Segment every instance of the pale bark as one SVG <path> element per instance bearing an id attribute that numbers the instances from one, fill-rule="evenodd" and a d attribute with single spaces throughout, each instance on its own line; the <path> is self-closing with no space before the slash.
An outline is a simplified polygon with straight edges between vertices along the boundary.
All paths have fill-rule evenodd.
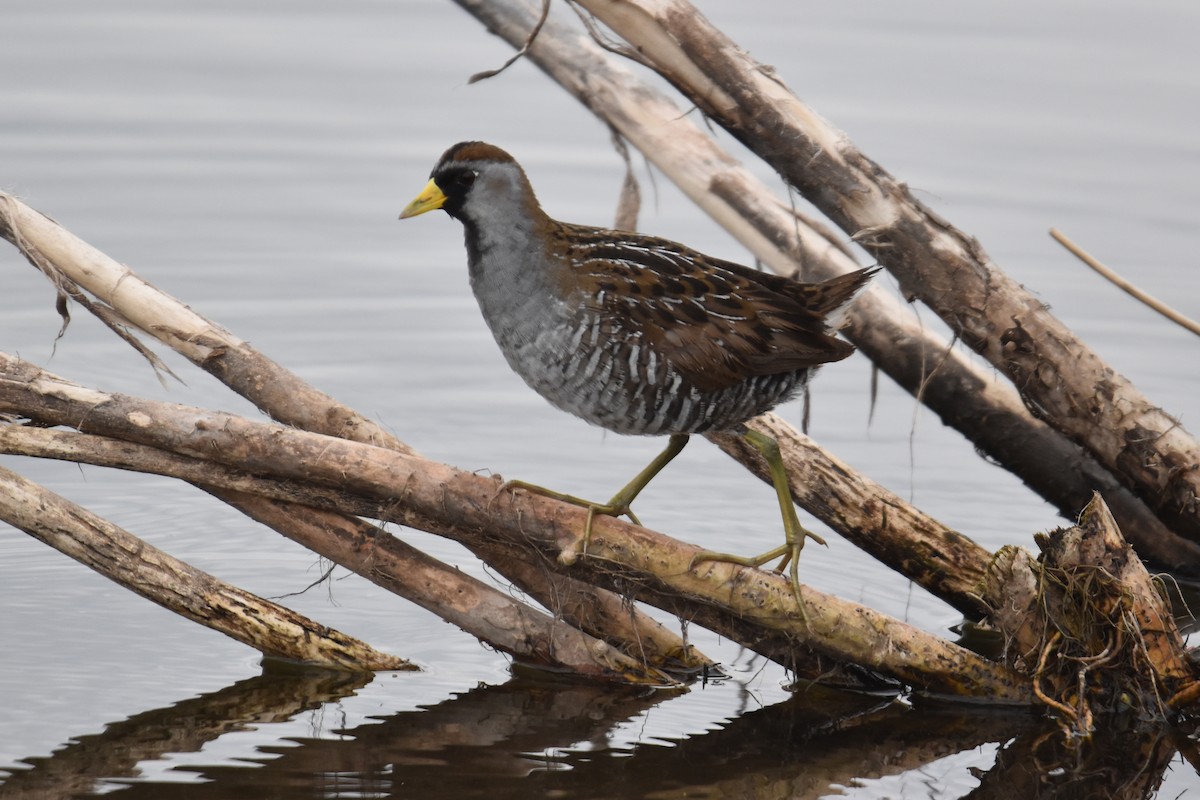
<path id="1" fill-rule="evenodd" d="M 78 387 L 41 372 L 33 374 L 9 357 L 0 357 L 0 411 L 18 411 L 45 424 L 62 424 L 271 477 L 323 486 L 379 502 L 379 517 L 468 541 L 478 538 L 527 543 L 542 551 L 550 564 L 562 551 L 575 549 L 587 512 L 540 496 L 502 491 L 499 477 L 488 478 L 390 450 L 247 420 L 228 414 L 147 401 Z M 699 549 L 610 517 L 596 518 L 588 555 L 571 568 L 572 574 L 620 586 L 634 597 L 695 618 L 700 607 L 738 633 L 735 639 L 756 650 L 762 641 L 783 638 L 836 661 L 866 666 L 924 690 L 944 694 L 985 696 L 997 701 L 1025 702 L 1028 693 L 1016 675 L 966 650 L 865 607 L 804 587 L 802 608 L 784 577 L 724 563 L 703 562 L 691 568 Z"/>
<path id="2" fill-rule="evenodd" d="M 289 527 L 283 534 L 390 590 L 426 606 L 438 601 L 421 599 L 426 556 L 411 553 L 412 548 L 374 528 L 358 532 L 345 524 L 327 525 L 344 513 L 379 519 L 399 519 L 410 526 L 455 538 L 473 551 L 524 562 L 551 586 L 565 580 L 596 590 L 596 604 L 590 608 L 571 605 L 556 613 L 578 628 L 606 641 L 613 630 L 627 634 L 611 642 L 639 662 L 675 673 L 697 673 L 713 663 L 690 646 L 680 651 L 677 634 L 647 625 L 648 616 L 636 610 L 627 598 L 551 571 L 562 568 L 554 554 L 529 548 L 525 543 L 457 530 L 454 521 L 424 517 L 410 511 L 397 518 L 394 502 L 365 499 L 333 487 L 252 475 L 231 467 L 114 438 L 38 427 L 0 425 L 0 453 L 62 460 L 173 477 L 225 496 L 227 502 L 246 497 L 260 498 L 259 509 L 278 503 L 301 509 L 301 517 L 325 521 L 320 524 Z M 867 678 L 859 671 L 846 671 L 837 663 L 800 649 L 783 634 L 762 635 L 760 631 L 754 650 L 789 667 L 797 677 L 850 688 L 883 689 L 887 685 Z M 515 638 L 492 624 L 493 618 L 471 621 L 472 606 L 450 603 L 439 611 L 451 610 L 446 619 L 495 638 L 487 643 L 517 656 L 520 661 L 602 677 L 606 673 L 596 664 L 569 662 L 570 648 L 545 660 L 544 637 Z M 733 640 L 746 633 L 735 617 L 707 607 L 691 608 L 685 598 L 663 597 L 661 601 L 682 617 Z M 459 584 L 443 583 L 434 594 L 458 593 Z M 536 633 L 537 620 L 525 619 L 517 628 Z M 650 671 L 641 681 L 666 680 Z M 547 606 L 557 608 L 563 603 L 555 597 Z M 559 628 L 554 634 L 573 637 Z"/>
<path id="3" fill-rule="evenodd" d="M 0 235 L 10 241 L 65 294 L 86 303 L 89 310 L 106 309 L 105 315 L 152 335 L 225 383 L 279 422 L 306 430 L 412 453 L 412 449 L 381 426 L 315 389 L 226 330 L 140 278 L 137 274 L 13 197 L 0 192 Z M 491 567 L 511 579 L 548 608 L 564 607 L 566 620 L 587 620 L 587 631 L 630 653 L 663 659 L 646 663 L 686 670 L 700 669 L 711 661 L 653 619 L 628 606 L 615 594 L 561 577 L 551 582 L 542 573 L 531 571 L 521 554 L 491 553 Z M 554 651 L 554 640 L 528 641 L 514 651 L 507 637 L 493 641 L 494 628 L 476 627 L 477 617 L 451 605 L 443 609 L 436 604 L 443 599 L 474 596 L 479 587 L 462 572 L 411 549 L 400 560 L 413 559 L 413 569 L 395 569 L 390 586 L 410 599 L 423 596 L 422 606 L 503 650 L 515 654 Z M 244 514 L 275 518 L 275 529 L 287 536 L 289 526 L 298 526 L 295 536 L 303 536 L 303 509 L 283 513 L 253 497 L 241 497 L 236 505 Z M 514 619 L 541 615 L 516 599 L 498 592 L 490 600 L 494 607 L 511 606 L 507 613 Z M 425 593 L 407 582 L 436 568 L 442 593 Z M 532 630 L 549 631 L 544 626 L 522 626 L 522 635 L 528 638 Z M 329 518 L 326 523 L 333 527 L 348 523 Z M 595 609 L 591 614 L 577 613 L 582 607 Z M 85 291 L 97 299 L 89 302 Z"/>
<path id="4" fill-rule="evenodd" d="M 428 610 L 523 663 L 598 680 L 665 686 L 676 682 L 653 665 L 678 665 L 688 660 L 688 652 L 661 652 L 658 648 L 674 637 L 661 626 L 647 631 L 639 649 L 630 656 L 617 648 L 629 642 L 623 639 L 615 647 L 559 619 L 522 603 L 514 603 L 508 594 L 465 574 L 447 581 L 448 566 L 370 524 L 349 515 L 310 509 L 298 520 L 294 515 L 296 504 L 281 500 L 267 500 L 250 494 L 214 489 L 213 493 L 231 505 L 317 553 Z M 635 642 L 641 630 L 630 621 L 630 608 L 616 621 L 624 624 L 624 630 Z M 596 614 L 583 615 L 592 631 L 612 629 L 594 620 L 605 609 L 599 607 Z"/>
<path id="5" fill-rule="evenodd" d="M 843 333 L 883 371 L 971 441 L 977 450 L 1018 477 L 1056 507 L 1070 520 L 1100 490 L 1125 534 L 1142 556 L 1181 574 L 1200 574 L 1200 545 L 1175 535 L 1139 500 L 1081 448 L 1029 414 L 1013 387 L 956 350 L 952 343 L 929 331 L 914 313 L 876 285 L 861 293 L 846 313 Z M 531 44 L 527 56 L 588 109 L 636 147 L 704 211 L 736 237 L 759 260 L 783 275 L 801 274 L 805 279 L 826 279 L 858 268 L 852 256 L 821 226 L 798 214 L 720 147 L 709 133 L 696 124 L 670 97 L 639 78 L 624 63 L 577 30 L 557 23 L 552 15 Z M 524 43 L 541 9 L 536 0 L 455 0 L 516 48 Z M 882 533 L 898 546 L 904 542 L 902 531 Z"/>
<path id="6" fill-rule="evenodd" d="M 0 466 L 0 492 L 6 499 L 0 506 L 0 518 L 121 585 L 170 610 L 262 652 L 266 656 L 288 659 L 335 669 L 364 671 L 416 669 L 403 659 L 380 652 L 357 639 L 317 623 L 293 611 L 225 583 L 174 558 L 128 532 Z"/>
<path id="7" fill-rule="evenodd" d="M 153 336 L 214 375 L 281 423 L 390 447 L 406 453 L 409 448 L 381 426 L 312 387 L 223 328 L 197 314 L 181 302 L 157 289 L 127 267 L 80 239 L 49 218 L 10 195 L 0 192 L 0 235 L 10 242 L 58 288 L 73 298 L 83 298 L 82 289 L 118 316 L 120 321 Z"/>
<path id="8" fill-rule="evenodd" d="M 635 626 L 627 608 L 621 620 L 640 648 L 629 656 L 541 611 L 515 602 L 504 592 L 467 575 L 446 575 L 451 568 L 382 530 L 337 509 L 349 504 L 335 492 L 307 491 L 304 486 L 277 487 L 230 467 L 215 466 L 195 457 L 183 456 L 143 445 L 73 432 L 0 424 L 0 452 L 42 458 L 53 458 L 170 476 L 193 483 L 314 552 L 428 610 L 526 664 L 596 679 L 655 685 L 667 685 L 674 681 L 651 665 L 698 669 L 694 654 L 676 652 L 671 633 Z M 186 616 L 190 600 L 184 591 L 165 596 L 159 603 Z M 135 589 L 147 581 L 136 565 L 112 578 Z M 376 506 L 362 506 L 355 510 L 382 518 Z M 599 605 L 593 616 L 616 611 Z"/>
<path id="9" fill-rule="evenodd" d="M 196 482 L 266 522 L 291 529 L 289 534 L 336 545 L 337 558 L 360 561 L 385 533 L 340 513 L 365 514 L 451 536 L 500 563 L 537 556 L 537 568 L 524 570 L 519 580 L 536 582 L 549 597 L 567 584 L 559 577 L 540 579 L 541 570 L 565 569 L 555 556 L 576 547 L 585 512 L 542 497 L 501 491 L 499 482 L 421 459 L 376 425 L 280 372 L 268 360 L 94 251 L 79 259 L 84 244 L 12 198 L 1 197 L 0 230 L 48 275 L 75 260 L 79 275 L 55 285 L 88 303 L 74 282 L 97 295 L 105 308 L 166 341 L 286 423 L 330 435 L 323 436 L 181 406 L 169 406 L 77 387 L 45 374 L 33 375 L 11 359 L 1 358 L 8 380 L 0 380 L 0 409 L 163 450 L 181 472 L 187 459 L 205 472 Z M 788 665 L 820 663 L 865 665 L 925 691 L 1028 703 L 1029 689 L 1019 674 L 874 611 L 804 587 L 800 604 L 782 577 L 712 561 L 692 567 L 696 549 L 612 518 L 598 518 L 588 553 L 570 574 L 621 588 L 623 592 L 687 617 Z M 888 217 L 870 230 L 872 253 L 898 247 L 894 268 L 907 288 L 937 282 L 911 264 L 930 245 L 945 262 L 969 270 L 989 266 L 976 245 L 934 219 L 883 173 L 792 99 L 779 83 L 736 52 L 704 50 L 720 40 L 701 18 L 682 19 L 680 2 L 617 3 L 598 0 L 587 4 L 612 13 L 618 27 L 628 20 L 634 37 L 661 23 L 641 45 L 671 53 L 663 62 L 680 71 L 679 84 L 705 87 L 702 109 L 743 128 L 739 135 L 766 143 L 770 164 L 799 161 L 744 114 L 746 106 L 806 131 L 843 161 L 832 166 L 821 149 L 809 169 L 827 178 L 862 178 L 852 171 L 866 169 L 878 186 L 827 189 L 843 223 L 874 213 Z M 809 492 L 807 476 L 792 489 L 858 540 L 894 562 L 898 552 L 909 554 L 906 573 L 957 605 L 974 610 L 968 582 L 980 574 L 984 552 L 955 533 L 919 515 L 821 453 L 803 455 L 810 444 L 800 438 L 789 457 L 826 459 L 792 462 L 794 476 L 805 467 L 819 479 Z M 851 260 L 826 240 L 763 206 L 738 226 L 779 264 L 806 248 L 821 250 L 842 271 Z M 728 181 L 731 166 L 719 163 L 706 192 L 730 213 L 745 214 L 753 207 L 738 198 L 745 184 Z M 588 598 L 579 596 L 570 613 L 582 627 L 594 626 L 628 646 L 638 634 L 609 625 L 615 606 L 585 623 Z M 924 370 L 924 356 L 944 349 L 936 340 L 921 339 L 915 385 L 931 387 L 951 353 L 931 376 Z M 970 309 L 959 332 L 980 348 L 989 309 Z M 436 572 L 421 573 L 426 598 L 439 609 L 453 605 Z M 1034 314 L 1009 320 L 1003 334 L 1011 346 L 1015 331 L 1057 331 Z M 581 637 L 580 644 L 598 651 L 610 674 L 622 673 L 624 656 Z M 1190 668 L 1181 661 L 1169 676 L 1183 698 L 1191 698 Z M 301 504 L 340 509 L 293 526 L 287 516 L 310 513 Z M 849 331 L 866 342 L 869 316 L 860 316 Z M 1015 418 L 1022 416 L 999 389 L 993 401 Z M 982 268 L 984 285 L 1006 290 L 1008 285 Z M 537 644 L 558 647 L 555 631 L 536 634 Z M 700 69 L 714 67 L 731 86 L 715 83 Z M 938 562 L 964 570 L 959 576 L 939 575 Z M 880 535 L 903 530 L 901 536 L 870 542 L 872 525 Z M 1023 356 L 1008 354 L 1010 366 L 1019 374 Z M 966 361 L 958 374 L 974 378 Z M 1186 490 L 1187 477 L 1170 477 Z M 786 443 L 791 432 L 773 429 Z"/>
<path id="10" fill-rule="evenodd" d="M 1031 412 L 1079 444 L 1144 501 L 1171 530 L 1200 542 L 1200 445 L 1176 419 L 1152 403 L 1057 320 L 1037 297 L 998 270 L 978 242 L 951 226 L 912 196 L 907 187 L 854 147 L 847 137 L 799 100 L 771 69 L 753 60 L 684 0 L 577 0 L 631 45 L 639 55 L 708 115 L 758 155 L 897 277 L 904 292 L 925 302 L 970 346 L 1010 378 Z"/>

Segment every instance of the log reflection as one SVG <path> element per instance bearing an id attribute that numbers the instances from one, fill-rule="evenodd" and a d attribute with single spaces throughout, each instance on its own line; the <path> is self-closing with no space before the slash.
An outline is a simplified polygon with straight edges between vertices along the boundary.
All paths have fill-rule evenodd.
<path id="1" fill-rule="evenodd" d="M 912 707 L 891 700 L 810 687 L 777 704 L 740 715 L 716 729 L 675 741 L 627 741 L 621 726 L 638 727 L 654 707 L 680 698 L 678 693 L 518 678 L 499 686 L 483 686 L 427 708 L 401 712 L 302 738 L 279 736 L 247 757 L 209 766 L 175 766 L 180 782 L 139 782 L 139 765 L 179 753 L 195 753 L 224 734 L 290 720 L 312 709 L 326 708 L 324 719 L 339 720 L 337 703 L 365 686 L 371 677 L 309 670 L 294 674 L 265 674 L 211 693 L 108 725 L 102 732 L 77 738 L 49 757 L 27 759 L 30 768 L 14 772 L 0 787 L 0 798 L 62 798 L 115 790 L 122 798 L 337 797 L 527 797 L 820 797 L 844 787 L 921 770 L 946 757 L 995 745 L 996 761 L 967 795 L 972 798 L 1080 796 L 1103 789 L 1108 797 L 1151 798 L 1184 739 L 1165 729 L 1128 729 L 1068 748 L 1055 725 L 1025 711 L 980 713 L 979 708 L 925 703 Z M 975 767 L 988 756 L 969 756 Z"/>

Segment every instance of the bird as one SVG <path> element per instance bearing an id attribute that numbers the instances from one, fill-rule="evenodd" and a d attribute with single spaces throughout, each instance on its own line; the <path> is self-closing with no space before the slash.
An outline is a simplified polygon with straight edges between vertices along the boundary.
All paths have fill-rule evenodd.
<path id="1" fill-rule="evenodd" d="M 650 481 L 683 449 L 691 435 L 717 431 L 738 433 L 765 458 L 780 505 L 786 543 L 753 558 L 703 550 L 691 562 L 724 561 L 757 567 L 779 558 L 778 572 L 791 563 L 790 581 L 799 601 L 798 559 L 806 538 L 825 543 L 799 523 L 777 441 L 746 426 L 747 421 L 799 393 L 818 366 L 847 358 L 855 349 L 831 330 L 830 321 L 870 279 L 874 269 L 856 270 L 819 283 L 805 283 L 706 255 L 679 243 L 652 235 L 555 221 L 543 210 L 524 170 L 508 152 L 487 142 L 464 141 L 449 147 L 437 162 L 423 191 L 399 214 L 402 220 L 440 209 L 463 224 L 470 284 L 485 320 L 510 367 L 536 392 L 556 407 L 618 434 L 669 437 L 665 450 L 606 503 L 593 502 L 521 481 L 508 481 L 506 488 L 527 490 L 585 507 L 589 513 L 575 549 L 559 556 L 567 565 L 586 552 L 595 515 L 626 516 L 640 524 L 630 505 Z"/>

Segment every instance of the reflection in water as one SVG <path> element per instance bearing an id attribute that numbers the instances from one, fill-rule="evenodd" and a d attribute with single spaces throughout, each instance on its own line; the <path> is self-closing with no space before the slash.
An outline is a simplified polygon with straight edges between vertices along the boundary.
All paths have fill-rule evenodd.
<path id="1" fill-rule="evenodd" d="M 1146 798 L 1154 796 L 1176 751 L 1170 734 L 1162 730 L 1153 732 L 1122 725 L 1118 718 L 1102 728 L 1088 745 L 1070 748 L 1060 734 L 1051 730 L 1032 732 L 1011 742 L 998 754 L 995 768 L 982 777 L 981 785 L 968 796 L 973 800 L 986 799 L 1071 797 Z"/>
<path id="2" fill-rule="evenodd" d="M 350 695 L 371 681 L 372 675 L 320 670 L 291 670 L 278 674 L 266 674 L 238 682 L 222 690 L 183 701 L 165 708 L 150 710 L 107 726 L 102 733 L 80 737 L 48 757 L 27 759 L 31 769 L 13 772 L 0 787 L 0 798 L 51 798 L 77 796 L 94 790 L 99 780 L 137 776 L 139 763 L 161 758 L 167 754 L 194 752 L 227 733 L 244 730 L 250 726 L 285 721 L 301 713 Z"/>
<path id="3" fill-rule="evenodd" d="M 0 125 L 2 183 L 329 392 L 392 426 L 420 450 L 460 465 L 593 488 L 624 477 L 633 443 L 597 448 L 598 436 L 532 400 L 496 354 L 468 291 L 460 245 L 443 230 L 397 230 L 398 188 L 427 173 L 429 153 L 459 138 L 486 137 L 520 153 L 559 216 L 595 223 L 609 218 L 622 167 L 608 152 L 607 132 L 526 64 L 470 88 L 465 77 L 512 54 L 445 0 L 331 4 L 175 3 L 6 0 L 0 38 L 9 124 Z M 689 717 L 687 697 L 627 695 L 518 681 L 472 691 L 418 713 L 397 713 L 385 699 L 378 721 L 341 722 L 344 708 L 376 691 L 382 681 L 318 675 L 261 677 L 132 718 L 68 743 L 0 784 L 0 798 L 56 798 L 108 791 L 121 797 L 506 796 L 815 796 L 845 785 L 855 797 L 1143 796 L 1177 747 L 1168 798 L 1196 788 L 1194 739 L 1134 730 L 1067 751 L 1053 726 L 1026 716 L 902 707 L 812 691 L 759 711 L 721 709 Z M 885 165 L 978 239 L 1015 279 L 1029 282 L 1065 321 L 1169 411 L 1195 406 L 1194 343 L 1123 302 L 1113 288 L 1088 280 L 1043 235 L 1056 224 L 1115 266 L 1138 264 L 1138 282 L 1157 294 L 1200 297 L 1200 271 L 1179 268 L 1195 239 L 1200 76 L 1194 39 L 1200 4 L 1171 0 L 1129 13 L 1128 4 L 1074 4 L 875 4 L 866 16 L 858 3 L 708 4 L 702 9 Z M 108 599 L 78 573 L 0 531 L 0 630 L 14 645 L 0 662 L 4 764 L 92 727 L 87 694 L 111 693 L 102 708 L 139 708 L 137 695 L 187 696 L 212 675 L 243 675 L 242 655 Z M 819 437 L 845 458 L 990 548 L 1028 543 L 1030 532 L 1059 523 L 1011 477 L 997 472 L 887 381 L 870 393 L 868 367 L 849 365 L 821 377 L 815 399 Z M 22 463 L 19 470 L 60 482 L 93 511 L 119 510 L 135 529 L 173 528 L 172 554 L 200 557 L 225 578 L 291 591 L 309 564 L 230 518 L 216 526 L 209 506 L 145 480 Z M 371 641 L 398 642 L 442 671 L 436 692 L 497 674 L 501 659 L 346 581 L 338 608 L 309 605 L 330 624 L 352 617 Z M 700 448 L 656 496 L 671 501 L 643 510 L 659 526 L 709 547 L 724 544 L 732 521 L 723 505 L 752 484 Z M 837 543 L 805 567 L 831 591 L 940 632 L 953 614 Z M 34 360 L 49 359 L 58 322 L 46 283 L 8 250 L 0 299 L 0 341 Z M 159 398 L 160 387 L 120 343 L 77 319 L 49 366 L 76 381 Z M 715 225 L 660 180 L 645 228 L 738 258 Z M 191 379 L 189 390 L 162 398 L 225 408 L 225 390 Z M 678 741 L 627 740 L 657 723 Z M 927 778 L 949 762 L 958 772 L 953 788 Z M 769 529 L 770 520 L 744 516 L 737 530 Z M 171 645 L 150 660 L 142 641 Z M 588 447 L 589 459 L 561 457 Z"/>
<path id="4" fill-rule="evenodd" d="M 798 692 L 787 701 L 739 716 L 718 729 L 677 741 L 624 747 L 611 744 L 615 728 L 678 696 L 673 692 L 516 679 L 500 686 L 483 686 L 433 706 L 374 719 L 346 729 L 325 731 L 329 738 L 304 737 L 258 748 L 261 757 L 211 766 L 175 767 L 170 782 L 138 781 L 139 765 L 176 753 L 194 752 L 225 734 L 257 725 L 283 722 L 357 693 L 372 677 L 320 671 L 264 674 L 215 692 L 111 724 L 102 733 L 81 737 L 46 758 L 29 759 L 30 769 L 14 772 L 0 788 L 0 798 L 59 798 L 112 792 L 124 798 L 475 797 L 818 797 L 884 777 L 920 771 L 939 759 L 996 743 L 996 762 L 967 796 L 974 798 L 1088 796 L 1151 797 L 1179 746 L 1195 746 L 1162 731 L 1126 730 L 1071 749 L 1065 746 L 1055 727 L 1024 712 L 982 712 L 978 709 L 923 703 L 914 708 L 895 701 L 811 687 Z M 189 772 L 198 780 L 179 782 Z"/>

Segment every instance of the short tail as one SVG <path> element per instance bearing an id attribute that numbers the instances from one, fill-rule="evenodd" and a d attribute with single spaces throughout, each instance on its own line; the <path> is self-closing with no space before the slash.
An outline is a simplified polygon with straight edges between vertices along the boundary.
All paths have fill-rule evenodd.
<path id="1" fill-rule="evenodd" d="M 872 277 L 879 271 L 879 267 L 870 267 L 841 275 L 825 281 L 809 284 L 801 284 L 800 289 L 805 307 L 824 318 L 826 324 L 831 330 L 840 327 L 845 311 L 858 292 L 865 287 Z"/>

